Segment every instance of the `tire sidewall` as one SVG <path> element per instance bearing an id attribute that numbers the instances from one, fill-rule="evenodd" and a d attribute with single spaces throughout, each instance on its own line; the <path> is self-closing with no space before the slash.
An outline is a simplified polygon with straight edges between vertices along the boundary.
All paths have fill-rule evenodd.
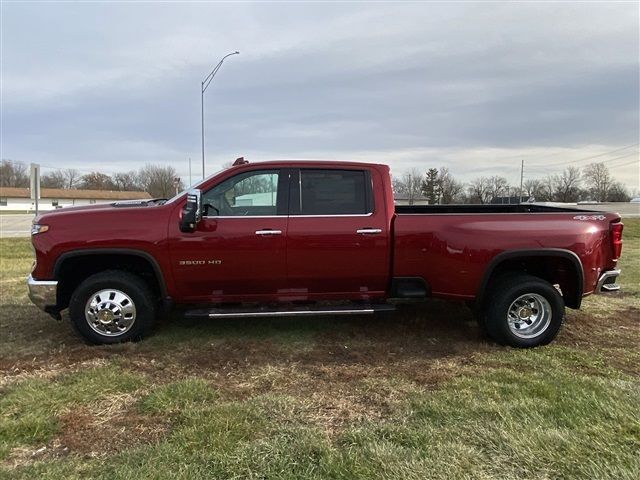
<path id="1" fill-rule="evenodd" d="M 153 324 L 155 317 L 155 307 L 150 290 L 141 278 L 126 272 L 109 271 L 96 274 L 83 281 L 72 294 L 69 305 L 69 313 L 73 327 L 91 344 L 110 344 L 140 340 L 149 330 Z M 92 295 L 103 289 L 115 289 L 126 293 L 134 303 L 136 310 L 136 318 L 132 327 L 122 335 L 112 336 L 101 335 L 90 327 L 86 319 L 85 312 L 86 303 Z"/>
<path id="2" fill-rule="evenodd" d="M 491 299 L 485 320 L 485 325 L 488 332 L 499 343 L 522 348 L 528 348 L 548 344 L 556 337 L 562 325 L 565 312 L 564 302 L 558 291 L 550 284 L 544 280 L 528 276 L 512 277 L 507 281 L 501 283 L 502 292 Z M 551 317 L 549 326 L 539 335 L 533 338 L 522 338 L 515 335 L 509 327 L 507 318 L 508 310 L 515 299 L 523 295 L 533 293 L 543 296 L 549 303 L 551 307 Z"/>

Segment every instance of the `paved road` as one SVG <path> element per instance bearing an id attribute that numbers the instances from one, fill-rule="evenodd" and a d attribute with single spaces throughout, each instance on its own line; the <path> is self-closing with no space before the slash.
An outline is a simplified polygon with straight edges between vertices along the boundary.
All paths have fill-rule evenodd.
<path id="1" fill-rule="evenodd" d="M 29 214 L 12 214 L 0 215 L 0 238 L 19 237 L 27 237 L 30 233 L 30 228 L 33 216 Z M 601 204 L 578 205 L 574 208 L 603 211 L 611 211 L 618 212 L 624 218 L 640 218 L 640 204 L 622 203 L 605 203 Z"/>
<path id="2" fill-rule="evenodd" d="M 0 215 L 0 238 L 19 237 L 28 237 L 30 234 L 31 223 L 34 217 L 32 214 L 8 214 L 6 215 Z"/>
<path id="3" fill-rule="evenodd" d="M 602 203 L 600 204 L 588 204 L 578 205 L 574 208 L 580 208 L 588 210 L 607 211 L 619 213 L 623 218 L 640 218 L 640 203 Z"/>

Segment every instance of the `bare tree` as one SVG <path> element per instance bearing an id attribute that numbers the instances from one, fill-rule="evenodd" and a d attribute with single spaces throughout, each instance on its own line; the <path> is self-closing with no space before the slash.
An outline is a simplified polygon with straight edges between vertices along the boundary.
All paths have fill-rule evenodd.
<path id="1" fill-rule="evenodd" d="M 610 184 L 607 196 L 604 201 L 611 202 L 628 202 L 632 199 L 627 188 L 619 182 L 615 181 Z"/>
<path id="2" fill-rule="evenodd" d="M 538 179 L 527 179 L 523 184 L 523 196 L 530 198 L 532 197 L 538 201 L 543 201 L 547 199 L 546 195 L 544 182 Z"/>
<path id="3" fill-rule="evenodd" d="M 80 175 L 77 169 L 69 168 L 63 171 L 65 178 L 65 186 L 62 188 L 71 189 L 75 188 L 80 179 Z"/>
<path id="4" fill-rule="evenodd" d="M 412 206 L 416 199 L 422 197 L 421 190 L 422 175 L 417 168 L 412 168 L 404 173 L 401 177 L 393 179 L 393 183 L 394 193 L 398 196 L 405 196 L 407 199 L 409 204 Z"/>
<path id="5" fill-rule="evenodd" d="M 178 177 L 176 170 L 170 166 L 165 167 L 149 164 L 139 170 L 138 175 L 140 187 L 149 193 L 153 198 L 171 198 L 176 192 L 176 188 L 173 180 Z M 178 190 L 182 190 L 184 187 L 183 182 L 179 181 Z"/>
<path id="6" fill-rule="evenodd" d="M 133 191 L 140 190 L 141 186 L 140 188 L 138 177 L 138 173 L 135 171 L 131 171 L 127 172 L 120 172 L 113 175 L 113 181 L 114 185 L 117 190 L 126 191 Z"/>
<path id="7" fill-rule="evenodd" d="M 489 184 L 488 188 L 491 199 L 503 196 L 509 196 L 509 187 L 507 179 L 503 177 L 499 176 L 493 176 L 488 179 Z"/>
<path id="8" fill-rule="evenodd" d="M 554 197 L 557 187 L 557 176 L 552 175 L 548 175 L 542 179 L 542 193 L 543 197 L 540 199 L 543 201 L 553 201 Z"/>
<path id="9" fill-rule="evenodd" d="M 30 181 L 27 167 L 24 163 L 3 159 L 0 165 L 0 186 L 5 187 L 14 187 L 25 188 L 29 187 Z"/>
<path id="10" fill-rule="evenodd" d="M 606 165 L 601 162 L 589 164 L 583 171 L 583 178 L 590 193 L 593 199 L 600 202 L 606 201 L 613 181 Z"/>
<path id="11" fill-rule="evenodd" d="M 114 190 L 115 186 L 110 176 L 106 174 L 99 172 L 95 171 L 88 174 L 83 175 L 80 179 L 80 183 L 79 184 L 82 189 L 101 190 Z"/>
<path id="12" fill-rule="evenodd" d="M 490 185 L 490 179 L 486 177 L 478 177 L 470 182 L 468 186 L 468 191 L 469 201 L 472 203 L 479 203 L 483 204 L 487 203 L 491 200 Z"/>
<path id="13" fill-rule="evenodd" d="M 44 188 L 49 188 L 62 189 L 66 187 L 66 177 L 64 173 L 60 170 L 54 170 L 53 172 L 46 174 L 41 177 L 41 186 Z"/>
<path id="14" fill-rule="evenodd" d="M 580 192 L 581 177 L 580 170 L 576 167 L 569 167 L 564 170 L 562 174 L 554 176 L 555 187 L 554 196 L 554 200 L 561 202 L 574 202 L 578 200 Z"/>

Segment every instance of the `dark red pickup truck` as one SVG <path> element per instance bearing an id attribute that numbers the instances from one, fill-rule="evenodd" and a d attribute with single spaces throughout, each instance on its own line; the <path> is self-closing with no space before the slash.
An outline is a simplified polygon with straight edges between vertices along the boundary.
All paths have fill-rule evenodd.
<path id="1" fill-rule="evenodd" d="M 498 343 L 525 348 L 548 343 L 555 337 L 563 320 L 565 306 L 579 309 L 583 295 L 618 290 L 616 262 L 621 252 L 623 226 L 617 214 L 534 205 L 464 205 L 394 206 L 388 166 L 366 163 L 278 161 L 251 164 L 241 161 L 170 200 L 155 200 L 63 209 L 37 217 L 31 230 L 36 259 L 28 283 L 31 301 L 56 318 L 67 308 L 74 327 L 91 343 L 111 343 L 137 339 L 148 333 L 160 311 L 176 304 L 184 306 L 188 315 L 216 318 L 220 317 L 371 313 L 395 308 L 392 299 L 421 299 L 431 296 L 466 302 L 472 306 L 483 329 Z"/>

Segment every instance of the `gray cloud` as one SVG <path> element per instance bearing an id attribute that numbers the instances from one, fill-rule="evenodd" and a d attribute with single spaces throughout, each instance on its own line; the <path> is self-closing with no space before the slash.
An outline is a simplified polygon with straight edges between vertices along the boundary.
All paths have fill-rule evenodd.
<path id="1" fill-rule="evenodd" d="M 446 165 L 465 179 L 476 172 L 517 174 L 518 158 L 525 158 L 533 173 L 546 172 L 545 163 L 576 160 L 638 142 L 639 118 L 638 4 L 534 4 L 206 4 L 11 4 L 3 4 L 2 37 L 3 42 L 2 157 L 62 167 L 101 168 L 112 171 L 134 168 L 148 162 L 171 163 L 186 176 L 186 160 L 190 155 L 196 164 L 200 156 L 199 82 L 221 55 L 238 48 L 242 55 L 229 59 L 207 93 L 206 102 L 209 171 L 242 153 L 253 159 L 314 157 L 385 161 L 396 171 L 413 166 Z M 638 187 L 638 164 L 611 161 L 613 173 L 632 187 Z"/>

